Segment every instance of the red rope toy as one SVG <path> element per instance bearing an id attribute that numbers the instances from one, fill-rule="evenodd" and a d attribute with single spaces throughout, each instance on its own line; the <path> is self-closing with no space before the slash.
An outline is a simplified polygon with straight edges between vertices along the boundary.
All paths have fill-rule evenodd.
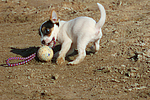
<path id="1" fill-rule="evenodd" d="M 6 64 L 11 67 L 21 65 L 26 63 L 32 60 L 36 57 L 36 53 L 33 53 L 33 54 L 29 56 L 24 58 L 22 57 L 12 57 L 7 59 Z M 13 59 L 18 60 L 24 60 L 24 61 L 17 63 L 12 63 L 14 64 L 11 63 L 10 65 L 9 61 L 11 60 L 15 60 Z M 54 48 L 56 43 L 55 38 L 53 38 L 52 41 L 54 42 L 54 46 L 51 48 Z"/>

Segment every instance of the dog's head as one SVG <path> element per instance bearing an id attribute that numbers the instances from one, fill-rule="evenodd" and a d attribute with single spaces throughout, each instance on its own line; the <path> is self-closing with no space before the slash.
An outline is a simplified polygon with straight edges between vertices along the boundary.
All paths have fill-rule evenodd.
<path id="1" fill-rule="evenodd" d="M 52 12 L 49 20 L 45 22 L 41 25 L 39 30 L 39 34 L 41 37 L 41 41 L 42 45 L 47 45 L 52 47 L 54 43 L 53 40 L 57 41 L 56 40 L 56 39 L 58 31 L 59 24 L 57 14 L 54 10 Z"/>

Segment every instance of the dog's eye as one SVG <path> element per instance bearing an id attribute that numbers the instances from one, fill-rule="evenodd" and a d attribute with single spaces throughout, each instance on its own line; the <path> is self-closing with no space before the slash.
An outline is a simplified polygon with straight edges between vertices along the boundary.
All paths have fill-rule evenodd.
<path id="1" fill-rule="evenodd" d="M 49 29 L 45 29 L 45 35 L 47 35 L 51 32 L 50 31 Z"/>
<path id="2" fill-rule="evenodd" d="M 49 32 L 49 29 L 46 29 L 46 32 Z"/>

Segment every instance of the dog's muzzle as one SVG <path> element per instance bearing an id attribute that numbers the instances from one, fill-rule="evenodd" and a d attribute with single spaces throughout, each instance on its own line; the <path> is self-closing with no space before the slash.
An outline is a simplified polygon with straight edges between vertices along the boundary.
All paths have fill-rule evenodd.
<path id="1" fill-rule="evenodd" d="M 54 48 L 56 44 L 55 38 L 53 37 L 52 41 L 51 41 L 48 43 L 45 42 L 45 40 L 43 40 L 40 42 L 44 45 L 48 45 L 46 46 L 52 45 Z"/>

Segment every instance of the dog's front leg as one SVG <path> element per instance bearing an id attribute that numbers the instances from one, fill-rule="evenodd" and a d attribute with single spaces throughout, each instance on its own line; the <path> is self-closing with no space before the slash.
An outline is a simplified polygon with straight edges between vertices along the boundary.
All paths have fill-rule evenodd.
<path id="1" fill-rule="evenodd" d="M 56 63 L 60 65 L 61 64 L 65 61 L 65 58 L 66 54 L 69 50 L 71 46 L 72 42 L 72 40 L 70 39 L 66 39 L 62 44 L 61 51 L 60 49 L 59 55 L 57 59 L 57 62 Z"/>
<path id="2" fill-rule="evenodd" d="M 74 65 L 79 63 L 85 58 L 86 54 L 86 53 L 85 49 L 80 48 L 78 51 L 78 53 L 79 53 L 77 58 L 73 61 L 68 63 L 68 65 Z"/>
<path id="3" fill-rule="evenodd" d="M 78 50 L 78 57 L 73 61 L 68 63 L 68 65 L 74 65 L 79 63 L 85 58 L 86 54 L 86 49 L 85 51 L 86 47 L 87 43 L 88 45 L 88 40 L 85 39 L 85 42 L 83 38 L 83 41 L 82 42 L 81 38 L 78 42 L 77 48 Z"/>

